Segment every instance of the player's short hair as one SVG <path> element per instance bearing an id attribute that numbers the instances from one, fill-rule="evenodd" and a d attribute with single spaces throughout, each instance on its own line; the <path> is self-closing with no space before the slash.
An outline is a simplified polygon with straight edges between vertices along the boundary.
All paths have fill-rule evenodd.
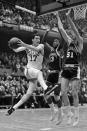
<path id="1" fill-rule="evenodd" d="M 53 42 L 59 42 L 59 39 L 55 38 Z"/>
<path id="2" fill-rule="evenodd" d="M 53 45 L 54 47 L 60 45 L 60 43 L 59 39 L 55 38 L 53 42 Z M 57 42 L 57 45 L 54 44 L 54 42 Z"/>
<path id="3" fill-rule="evenodd" d="M 40 36 L 36 30 L 33 34 L 32 39 L 36 38 L 35 37 L 35 36 L 39 36 L 40 38 Z"/>

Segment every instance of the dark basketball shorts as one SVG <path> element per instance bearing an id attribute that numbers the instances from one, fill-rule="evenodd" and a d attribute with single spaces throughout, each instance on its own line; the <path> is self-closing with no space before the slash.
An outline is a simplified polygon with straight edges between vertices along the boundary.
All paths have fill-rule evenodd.
<path id="1" fill-rule="evenodd" d="M 62 72 L 61 75 L 63 77 L 69 80 L 76 79 L 80 79 L 80 67 L 66 67 L 68 68 L 65 67 Z"/>
<path id="2" fill-rule="evenodd" d="M 60 73 L 51 73 L 50 75 L 49 73 L 47 80 L 50 84 L 55 85 L 57 82 L 58 84 L 59 74 Z"/>

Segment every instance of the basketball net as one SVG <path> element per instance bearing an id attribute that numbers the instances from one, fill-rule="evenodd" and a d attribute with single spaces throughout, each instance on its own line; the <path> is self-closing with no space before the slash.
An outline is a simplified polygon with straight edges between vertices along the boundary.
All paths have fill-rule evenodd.
<path id="1" fill-rule="evenodd" d="M 73 8 L 74 14 L 74 18 L 75 20 L 80 19 L 85 19 L 87 7 L 87 4 L 83 4 L 85 5 L 81 5 L 74 7 Z"/>

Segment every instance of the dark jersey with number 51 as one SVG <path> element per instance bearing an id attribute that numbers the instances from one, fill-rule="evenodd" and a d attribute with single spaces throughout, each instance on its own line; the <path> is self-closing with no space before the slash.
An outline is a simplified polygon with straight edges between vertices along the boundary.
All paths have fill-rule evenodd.
<path id="1" fill-rule="evenodd" d="M 71 43 L 68 48 L 65 61 L 65 64 L 79 64 L 80 57 L 80 53 L 78 51 L 77 46 L 73 43 Z"/>

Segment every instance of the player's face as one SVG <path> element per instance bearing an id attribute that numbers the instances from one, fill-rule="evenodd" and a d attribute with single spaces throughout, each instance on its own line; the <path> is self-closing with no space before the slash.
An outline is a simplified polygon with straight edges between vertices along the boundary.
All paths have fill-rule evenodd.
<path id="1" fill-rule="evenodd" d="M 76 37 L 74 32 L 72 31 L 69 32 L 69 36 L 70 36 L 72 40 L 75 40 Z"/>
<path id="2" fill-rule="evenodd" d="M 40 36 L 35 36 L 33 40 L 32 41 L 34 46 L 38 46 L 40 43 Z"/>
<path id="3" fill-rule="evenodd" d="M 53 43 L 53 47 L 55 48 L 59 46 L 60 44 L 58 39 L 55 39 Z"/>

